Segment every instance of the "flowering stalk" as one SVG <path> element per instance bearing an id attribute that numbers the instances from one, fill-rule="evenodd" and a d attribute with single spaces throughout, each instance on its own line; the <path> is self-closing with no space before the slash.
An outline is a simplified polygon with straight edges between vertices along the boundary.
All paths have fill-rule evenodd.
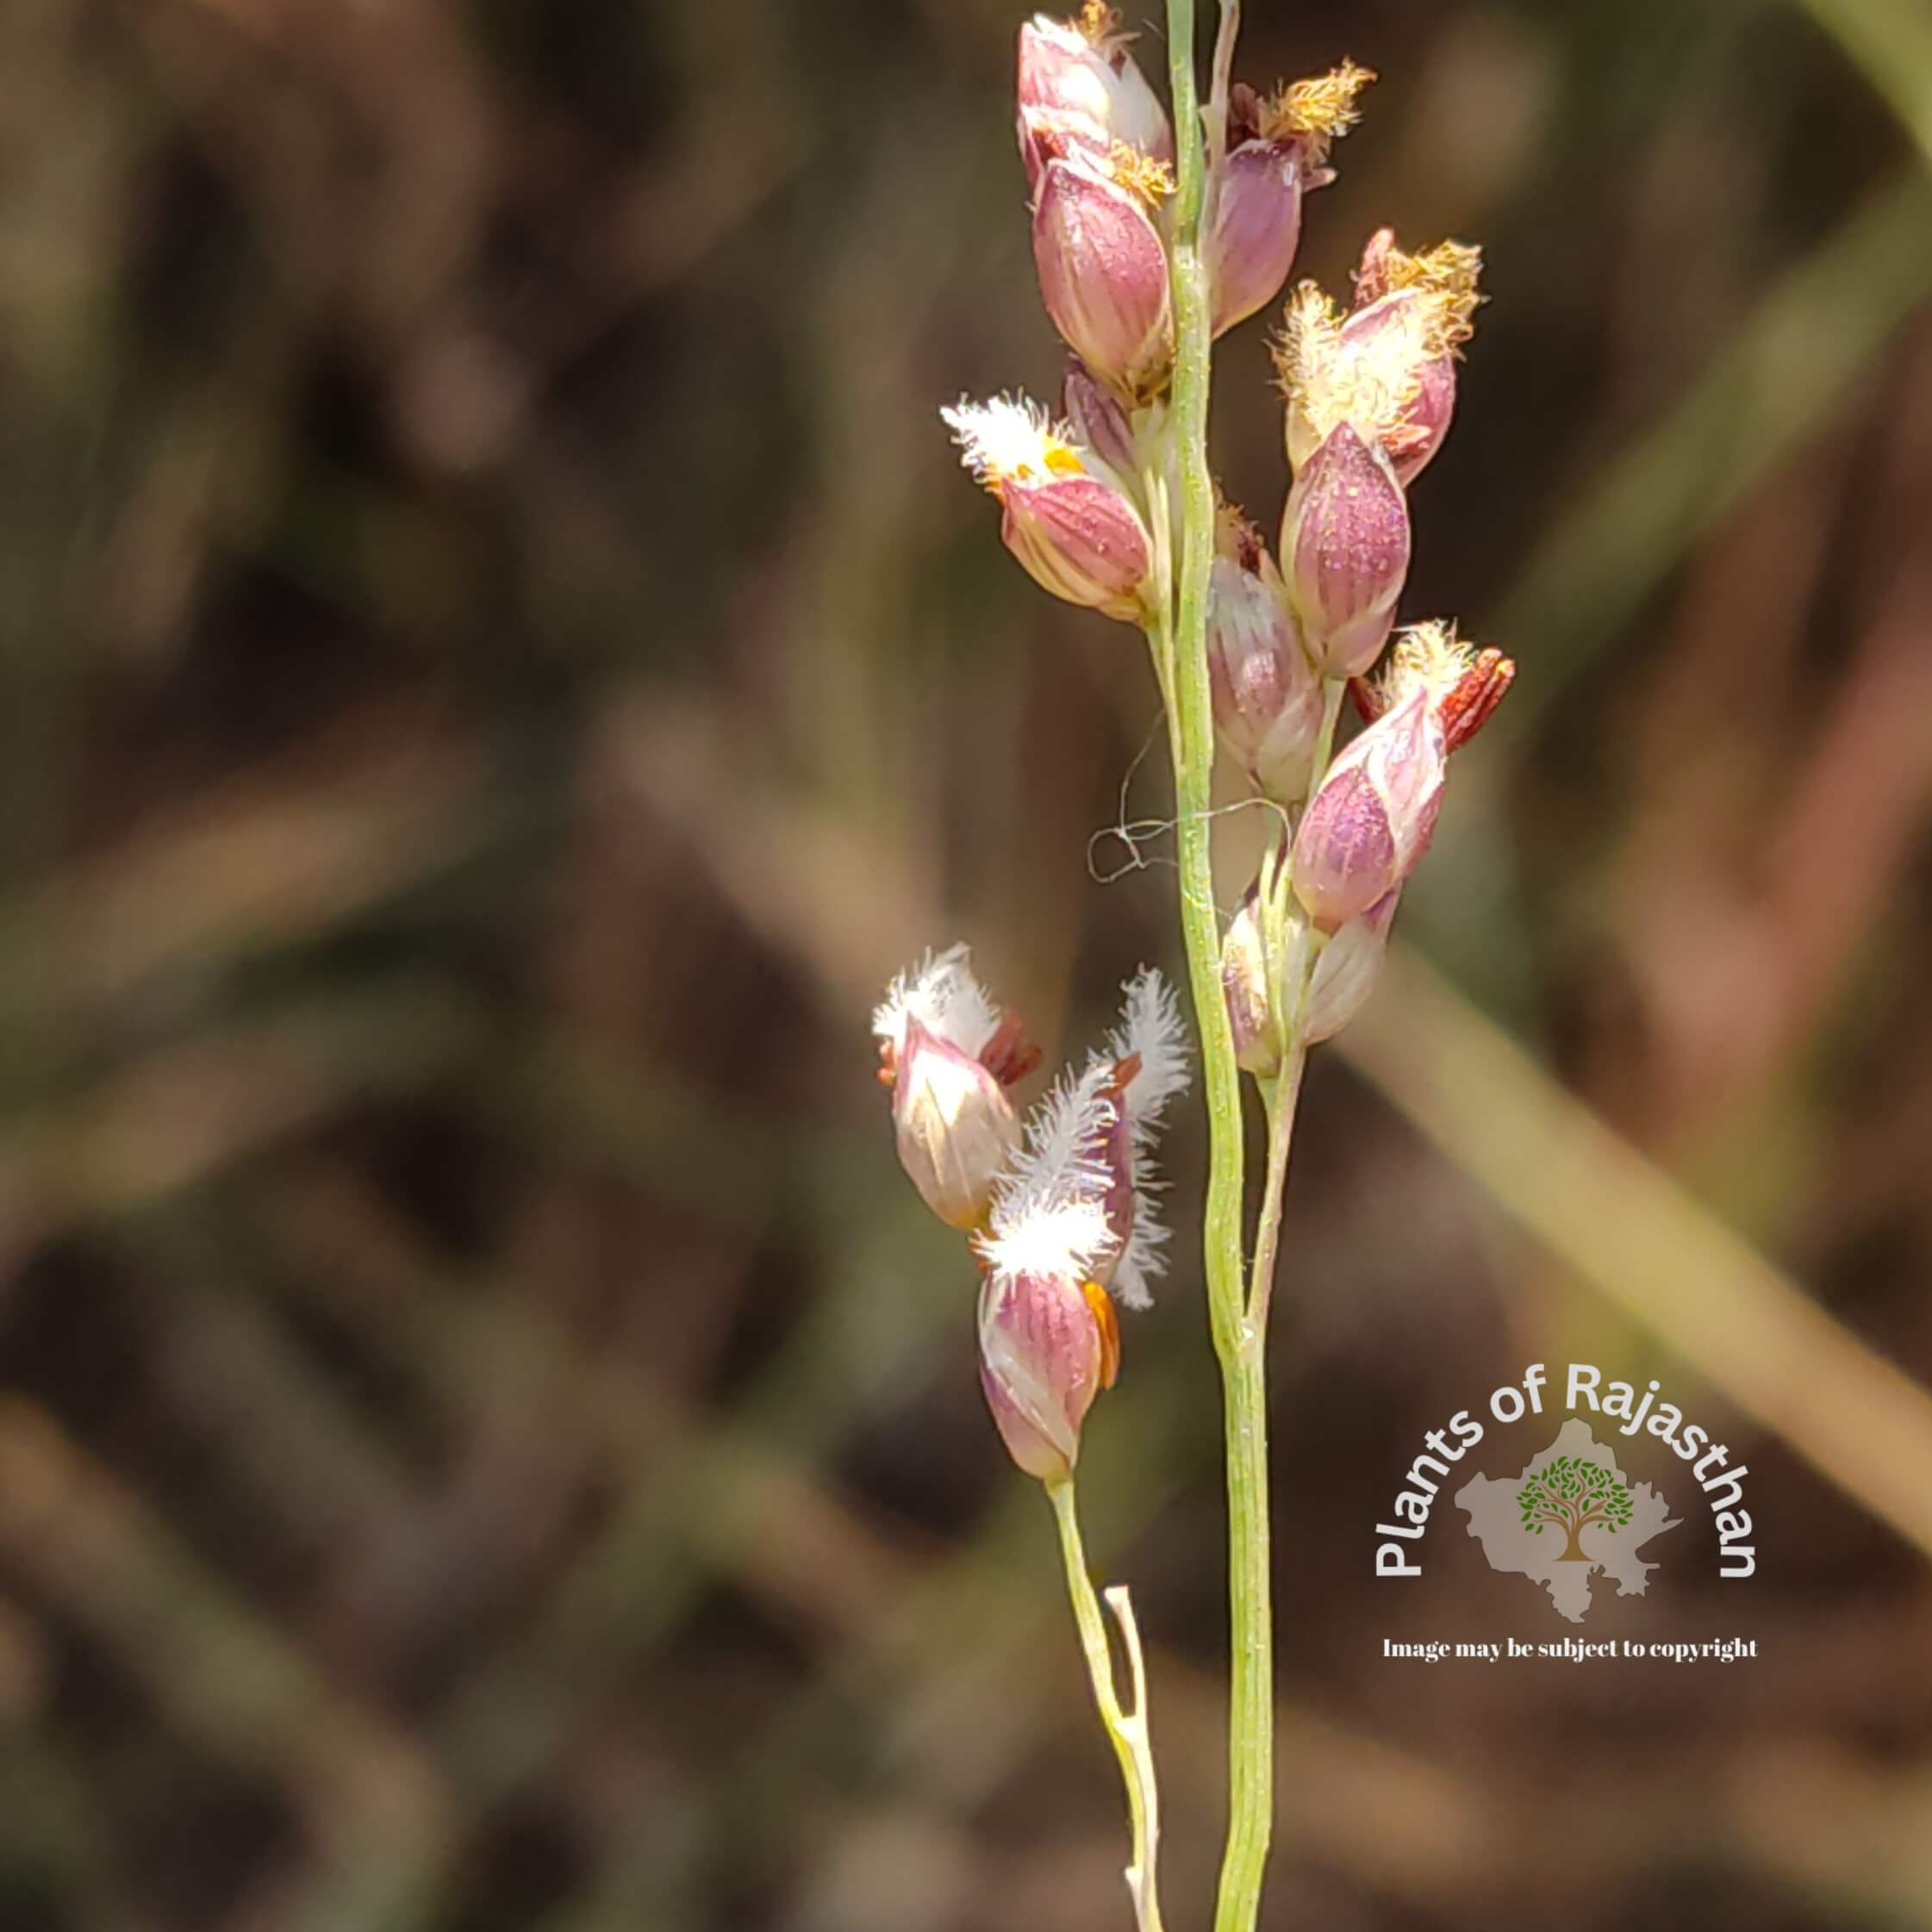
<path id="1" fill-rule="evenodd" d="M 1176 346 L 1169 428 L 1180 483 L 1177 532 L 1169 547 L 1179 565 L 1172 617 L 1154 647 L 1169 666 L 1170 740 L 1175 769 L 1181 914 L 1200 1044 L 1211 1145 L 1202 1245 L 1210 1324 L 1223 1380 L 1228 1513 L 1231 1655 L 1230 1814 L 1216 1920 L 1217 1932 L 1253 1926 L 1271 1830 L 1274 1689 L 1264 1322 L 1251 1320 L 1243 1280 L 1242 1193 L 1244 1148 L 1238 1073 L 1220 977 L 1220 939 L 1211 864 L 1211 785 L 1214 747 L 1212 691 L 1206 640 L 1216 509 L 1206 445 L 1211 359 L 1211 302 L 1199 245 L 1205 182 L 1194 66 L 1195 28 L 1193 0 L 1168 0 L 1168 36 L 1174 124 L 1180 131 L 1170 253 Z"/>
<path id="2" fill-rule="evenodd" d="M 1119 1761 L 1135 1849 L 1125 1874 L 1141 1932 L 1162 1932 L 1156 1878 L 1158 1813 L 1138 1630 L 1125 1589 L 1106 1592 L 1128 1650 L 1132 1708 L 1119 1698 L 1105 1631 L 1081 1546 L 1073 1485 L 1086 1418 L 1099 1393 L 1112 1386 L 1120 1363 L 1120 1331 L 1114 1305 L 1144 1308 L 1164 1262 L 1155 1156 L 1164 1108 L 1190 1079 L 1179 1005 L 1161 974 L 1144 967 L 1124 985 L 1120 1022 L 1079 1069 L 1069 1067 L 1021 1124 L 1004 1091 L 1027 1077 L 1040 1058 L 1018 1016 L 1002 1010 L 973 974 L 968 947 L 957 945 L 896 976 L 872 1017 L 902 1166 L 938 1218 L 966 1234 L 981 1275 L 978 1326 L 980 1380 L 991 1418 L 1015 1466 L 1043 1484 L 1057 1518 L 1070 1597 L 1101 1717 Z"/>
<path id="3" fill-rule="evenodd" d="M 1132 1702 L 1131 1711 L 1122 1708 L 1112 1655 L 1087 1565 L 1078 1521 L 1074 1480 L 1070 1475 L 1047 1486 L 1058 1525 L 1069 1591 L 1085 1655 L 1096 1705 L 1119 1761 L 1130 1810 L 1132 1860 L 1125 1873 L 1140 1932 L 1163 1932 L 1156 1881 L 1159 1822 L 1156 1783 L 1146 1717 L 1147 1696 L 1142 1645 L 1128 1591 L 1118 1586 L 1106 1591 L 1106 1602 L 1119 1627 L 1126 1651 Z"/>
<path id="4" fill-rule="evenodd" d="M 1018 128 L 1043 305 L 1071 350 L 1060 419 L 1012 397 L 944 410 L 970 470 L 1000 502 L 1007 549 L 1050 593 L 1144 631 L 1170 730 L 1181 919 L 1211 1136 L 1202 1244 L 1210 1327 L 1224 1382 L 1231 1624 L 1230 1809 L 1215 1932 L 1255 1932 L 1271 1829 L 1274 1706 L 1265 1351 L 1286 1178 L 1307 1050 L 1343 1029 L 1372 994 L 1404 883 L 1430 844 L 1452 752 L 1471 738 L 1507 689 L 1514 667 L 1496 651 L 1472 651 L 1446 624 L 1412 625 L 1385 655 L 1411 558 L 1408 488 L 1439 447 L 1455 408 L 1455 354 L 1469 333 L 1480 256 L 1458 242 L 1407 256 L 1385 228 L 1365 248 L 1349 314 L 1306 282 L 1288 302 L 1277 352 L 1292 471 L 1277 558 L 1239 511 L 1215 501 L 1206 444 L 1212 339 L 1278 296 L 1292 266 L 1305 194 L 1332 178 L 1325 162 L 1370 74 L 1349 62 L 1262 98 L 1231 78 L 1238 0 L 1223 0 L 1206 113 L 1195 91 L 1193 0 L 1166 0 L 1172 119 L 1151 94 L 1105 0 L 1088 0 L 1076 21 L 1035 20 L 1020 29 Z M 1151 969 L 1128 982 L 1121 1025 L 1022 1120 L 1004 1094 L 1035 1057 L 952 950 L 897 982 L 875 1019 L 905 1169 L 938 1217 L 968 1233 L 981 1273 L 979 1368 L 989 1411 L 1014 1463 L 1043 1483 L 1056 1516 L 1072 1605 L 1101 1717 L 1119 1761 L 1134 1842 L 1127 1878 L 1142 1932 L 1157 1932 L 1157 1812 L 1137 1635 L 1125 1591 L 1108 1592 L 1130 1655 L 1131 1710 L 1124 1705 L 1079 1538 L 1073 1480 L 1088 1413 L 1121 1363 L 1116 1306 L 1142 1307 L 1162 1257 L 1150 1160 L 1163 1106 L 1188 1078 L 1177 1006 Z M 1217 739 L 1284 827 L 1224 936 L 1212 886 L 1211 787 Z M 1242 1070 L 1256 1079 L 1267 1120 L 1266 1169 L 1251 1270 L 1243 1271 Z M 1365 726 L 1337 752 L 1342 701 L 1352 692 Z"/>

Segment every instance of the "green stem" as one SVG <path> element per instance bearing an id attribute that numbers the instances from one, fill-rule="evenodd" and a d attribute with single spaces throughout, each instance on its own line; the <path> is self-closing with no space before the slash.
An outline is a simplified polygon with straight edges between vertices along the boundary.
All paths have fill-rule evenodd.
<path id="1" fill-rule="evenodd" d="M 1278 1075 L 1262 1089 L 1268 1124 L 1268 1163 L 1249 1291 L 1248 1321 L 1265 1343 L 1278 1249 L 1285 1181 L 1306 1055 L 1306 1044 L 1297 1037 L 1289 1042 Z"/>
<path id="2" fill-rule="evenodd" d="M 1273 1753 L 1273 1657 L 1264 1353 L 1257 1335 L 1223 1365 L 1229 1511 L 1229 1579 L 1231 1650 L 1229 1822 L 1214 1921 L 1216 1932 L 1250 1932 L 1256 1923 L 1272 1827 Z"/>
<path id="3" fill-rule="evenodd" d="M 1274 1080 L 1262 1085 L 1268 1132 L 1268 1162 L 1248 1296 L 1247 1324 L 1265 1343 L 1276 1263 L 1285 1180 L 1308 1049 L 1302 1031 L 1308 993 L 1319 960 L 1321 941 L 1317 935 L 1314 946 L 1296 957 L 1294 983 L 1278 986 L 1275 995 L 1286 1038 L 1282 1063 Z M 1317 737 L 1309 782 L 1309 796 L 1320 786 L 1329 767 L 1345 684 L 1332 679 L 1324 686 L 1323 714 Z M 1275 875 L 1264 869 L 1264 884 L 1272 891 Z M 1285 866 L 1288 857 L 1284 849 L 1279 861 Z"/>
<path id="4" fill-rule="evenodd" d="M 1130 1814 L 1133 1861 L 1124 1874 L 1134 1903 L 1139 1932 L 1162 1932 L 1157 1888 L 1158 1805 L 1154 1767 L 1147 1725 L 1144 1667 L 1138 1632 L 1127 1590 L 1116 1586 L 1106 1592 L 1106 1603 L 1119 1626 L 1125 1648 L 1132 1690 L 1132 1710 L 1122 1709 L 1106 1631 L 1088 1568 L 1079 1526 L 1074 1481 L 1071 1474 L 1046 1486 L 1058 1526 L 1069 1592 L 1087 1661 L 1096 1706 L 1118 1758 Z"/>
<path id="5" fill-rule="evenodd" d="M 1177 166 L 1170 257 L 1176 344 L 1170 421 L 1179 483 L 1177 582 L 1170 656 L 1181 912 L 1202 1056 L 1211 1147 L 1204 1227 L 1204 1261 L 1211 1324 L 1224 1379 L 1231 1617 L 1230 1815 L 1216 1919 L 1217 1932 L 1250 1932 L 1256 1920 L 1272 1823 L 1273 1680 L 1264 1337 L 1248 1319 L 1243 1272 L 1242 1193 L 1243 1136 L 1238 1075 L 1220 979 L 1220 934 L 1213 894 L 1210 848 L 1212 718 L 1206 645 L 1206 599 L 1214 533 L 1214 498 L 1206 451 L 1211 359 L 1209 293 L 1199 246 L 1205 159 L 1195 76 L 1193 0 L 1168 0 L 1168 31 Z"/>
<path id="6" fill-rule="evenodd" d="M 1177 592 L 1168 645 L 1171 685 L 1170 733 L 1175 757 L 1181 918 L 1202 1052 L 1212 1146 L 1205 1232 L 1207 1285 L 1217 1343 L 1225 1358 L 1240 1346 L 1242 1327 L 1242 1126 L 1238 1075 L 1219 975 L 1220 935 L 1211 869 L 1212 697 L 1206 651 L 1206 596 L 1213 542 L 1214 499 L 1205 446 L 1210 359 L 1205 277 L 1196 246 L 1201 183 L 1198 122 L 1192 65 L 1193 0 L 1169 0 L 1179 164 L 1172 263 L 1177 343 L 1170 425 L 1180 485 Z"/>

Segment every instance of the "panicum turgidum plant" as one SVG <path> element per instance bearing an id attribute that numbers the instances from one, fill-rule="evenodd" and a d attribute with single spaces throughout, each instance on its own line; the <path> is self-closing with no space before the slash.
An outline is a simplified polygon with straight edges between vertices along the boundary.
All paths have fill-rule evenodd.
<path id="1" fill-rule="evenodd" d="M 1019 29 L 1017 126 L 1041 299 L 1069 352 L 1056 412 L 1016 394 L 942 409 L 970 472 L 999 502 L 1004 544 L 1047 591 L 1144 632 L 1167 716 L 1175 782 L 1181 913 L 1211 1138 L 1202 1241 L 1208 1318 L 1225 1382 L 1231 1646 L 1230 1816 L 1215 1932 L 1253 1932 L 1271 1828 L 1273 1751 L 1265 1346 L 1288 1150 L 1307 1049 L 1343 1030 L 1372 995 L 1404 885 L 1430 844 L 1452 753 L 1476 732 L 1508 689 L 1514 665 L 1437 620 L 1396 628 L 1412 551 L 1409 492 L 1450 427 L 1459 357 L 1478 306 L 1479 252 L 1455 240 L 1409 254 L 1385 227 L 1364 248 L 1346 308 L 1310 281 L 1287 295 L 1275 344 L 1290 473 L 1276 547 L 1210 483 L 1205 427 L 1212 339 L 1280 299 L 1295 258 L 1306 195 L 1331 180 L 1331 156 L 1374 75 L 1350 62 L 1264 95 L 1231 78 L 1239 0 L 1224 0 L 1206 109 L 1195 91 L 1193 0 L 1167 0 L 1171 115 L 1138 67 L 1117 13 L 1093 1 L 1071 22 L 1038 16 Z M 979 1278 L 978 1367 L 988 1410 L 1015 1464 L 1044 1485 L 1058 1520 L 1069 1587 L 1102 1719 L 1121 1764 L 1134 1844 L 1127 1877 L 1140 1932 L 1158 1932 L 1157 1810 L 1138 1634 L 1126 1591 L 1106 1592 L 1125 1643 L 1129 1695 L 1124 1699 L 1080 1542 L 1074 1483 L 1087 1414 L 1121 1366 L 1119 1307 L 1144 1307 L 1165 1259 L 1154 1156 L 1165 1107 L 1188 1085 L 1190 1054 L 1175 994 L 1151 967 L 1126 982 L 1119 1025 L 1023 1112 L 1010 1095 L 1040 1056 L 974 976 L 962 944 L 901 975 L 874 1016 L 902 1164 L 935 1214 L 963 1234 Z M 1225 931 L 1212 895 L 1210 780 L 1216 743 L 1280 828 Z M 1256 1080 L 1267 1125 L 1265 1182 L 1246 1275 L 1239 1070 Z M 1336 749 L 1345 695 L 1362 727 Z"/>

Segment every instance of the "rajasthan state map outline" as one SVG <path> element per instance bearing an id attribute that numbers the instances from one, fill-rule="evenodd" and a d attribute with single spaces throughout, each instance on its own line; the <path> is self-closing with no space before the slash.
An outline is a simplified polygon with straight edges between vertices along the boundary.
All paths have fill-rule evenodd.
<path id="1" fill-rule="evenodd" d="M 1493 1570 L 1524 1575 L 1545 1587 L 1557 1611 L 1572 1623 L 1581 1623 L 1591 1603 L 1590 1576 L 1599 1570 L 1617 1583 L 1618 1596 L 1643 1595 L 1656 1561 L 1643 1561 L 1637 1553 L 1647 1542 L 1679 1524 L 1661 1494 L 1648 1482 L 1630 1488 L 1611 1449 L 1597 1443 L 1587 1422 L 1574 1418 L 1565 1421 L 1554 1441 L 1511 1480 L 1476 1475 L 1454 1495 L 1455 1504 L 1468 1517 L 1468 1535 L 1479 1542 Z M 1624 1491 L 1612 1511 L 1582 1509 L 1580 1530 L 1560 1521 L 1558 1508 L 1538 1511 L 1533 1523 L 1523 1503 L 1522 1490 L 1557 1465 L 1559 1480 L 1566 1459 L 1596 1466 L 1611 1481 L 1592 1478 L 1590 1486 L 1599 1493 L 1613 1486 Z"/>

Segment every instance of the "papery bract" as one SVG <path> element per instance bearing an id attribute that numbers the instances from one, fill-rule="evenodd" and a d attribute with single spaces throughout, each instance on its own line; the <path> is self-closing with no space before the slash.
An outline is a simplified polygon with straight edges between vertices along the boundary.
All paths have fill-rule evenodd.
<path id="1" fill-rule="evenodd" d="M 1063 430 L 1053 427 L 1038 406 L 1001 396 L 982 404 L 963 403 L 940 412 L 962 446 L 963 462 L 1002 505 L 1001 535 L 1008 548 L 1042 586 L 1069 601 L 1125 621 L 1141 622 L 1152 558 L 1150 539 L 1137 509 L 1103 464 L 1075 447 Z"/>
<path id="2" fill-rule="evenodd" d="M 1299 242 L 1304 186 L 1301 149 L 1295 142 L 1253 140 L 1231 149 L 1215 174 L 1212 222 L 1203 239 L 1202 251 L 1212 293 L 1212 332 L 1216 337 L 1274 301 L 1290 271 Z"/>
<path id="3" fill-rule="evenodd" d="M 1250 887 L 1223 938 L 1219 968 L 1237 1063 L 1243 1069 L 1262 1078 L 1271 1077 L 1280 1070 L 1282 1043 L 1274 1010 L 1273 988 L 1256 888 Z"/>
<path id="4" fill-rule="evenodd" d="M 1360 733 L 1337 758 L 1312 797 L 1297 828 L 1292 855 L 1293 889 L 1318 928 L 1331 934 L 1365 913 L 1405 878 L 1428 846 L 1439 807 L 1447 758 L 1441 725 L 1419 689 Z"/>
<path id="5" fill-rule="evenodd" d="M 1032 221 L 1033 251 L 1043 302 L 1062 337 L 1093 373 L 1129 401 L 1145 400 L 1163 384 L 1173 358 L 1173 327 L 1167 253 L 1144 192 L 1103 165 L 1071 156 L 1049 162 L 1043 171 Z"/>
<path id="6" fill-rule="evenodd" d="M 880 1043 L 881 1077 L 890 1090 L 900 1160 L 926 1202 L 949 1225 L 978 1228 L 986 1219 L 999 1178 L 1020 1144 L 1020 1125 L 1003 1088 L 1031 1070 L 1039 1058 L 1018 1015 L 1002 1011 L 971 972 L 969 950 L 963 944 L 926 957 L 918 966 L 895 977 L 873 1015 L 873 1029 Z"/>
<path id="7" fill-rule="evenodd" d="M 1334 1037 L 1360 1013 L 1374 988 L 1386 955 L 1387 938 L 1399 898 L 1399 888 L 1387 893 L 1361 916 L 1341 926 L 1325 944 L 1312 973 L 1304 1018 L 1303 1038 L 1311 1045 Z"/>
<path id="8" fill-rule="evenodd" d="M 1118 31 L 1118 16 L 1102 7 L 1088 6 L 1077 19 L 1064 22 L 1038 15 L 1019 30 L 1016 89 L 1019 145 L 1031 192 L 1037 193 L 1045 161 L 1081 146 L 1101 159 L 1123 144 L 1162 164 L 1173 163 L 1173 135 L 1167 111 L 1127 50 L 1133 36 Z"/>
<path id="9" fill-rule="evenodd" d="M 1063 385 L 1062 410 L 1075 440 L 1106 464 L 1119 479 L 1134 477 L 1138 466 L 1132 423 L 1118 396 L 1094 377 L 1077 357 L 1069 357 Z"/>
<path id="10" fill-rule="evenodd" d="M 892 1107 L 900 1161 L 930 1207 L 948 1225 L 968 1230 L 982 1223 L 991 1201 L 996 1181 L 1019 1143 L 1019 1122 L 998 1080 L 978 1060 L 930 1034 L 916 1019 L 908 1022 L 894 1075 Z"/>
<path id="11" fill-rule="evenodd" d="M 1126 622 L 1141 622 L 1144 614 L 1142 595 L 1150 565 L 1150 550 L 1144 524 L 1122 491 L 1094 477 L 1080 477 L 1035 488 L 1015 486 L 1003 495 L 1002 538 L 1014 555 L 1042 586 L 1063 599 Z"/>
<path id="12" fill-rule="evenodd" d="M 1216 336 L 1274 300 L 1289 272 L 1299 240 L 1303 196 L 1335 178 L 1325 161 L 1331 146 L 1358 118 L 1356 103 L 1361 90 L 1375 78 L 1370 71 L 1347 61 L 1328 73 L 1285 86 L 1265 100 L 1243 83 L 1233 85 L 1228 103 L 1225 153 L 1210 174 L 1202 249 L 1212 297 L 1212 331 Z"/>
<path id="13" fill-rule="evenodd" d="M 1324 708 L 1320 682 L 1306 651 L 1278 570 L 1256 532 L 1232 516 L 1223 516 L 1222 540 L 1211 568 L 1206 647 L 1216 726 L 1221 741 L 1265 796 L 1286 803 L 1297 801 L 1306 791 Z"/>
<path id="14" fill-rule="evenodd" d="M 1371 665 L 1388 635 L 1410 560 L 1411 533 L 1406 500 L 1384 452 L 1345 421 L 1331 432 L 1303 467 L 1289 495 L 1281 532 L 1282 567 L 1311 655 L 1326 676 L 1356 676 Z"/>
<path id="15" fill-rule="evenodd" d="M 989 1409 L 1012 1457 L 1022 1470 L 1045 1483 L 1064 1480 L 1077 1461 L 1081 1426 L 1099 1389 L 1111 1385 L 1118 1359 L 1118 1329 L 1106 1293 L 1070 1274 L 1044 1272 L 988 1273 L 981 1293 L 978 1327 L 981 1382 Z"/>

